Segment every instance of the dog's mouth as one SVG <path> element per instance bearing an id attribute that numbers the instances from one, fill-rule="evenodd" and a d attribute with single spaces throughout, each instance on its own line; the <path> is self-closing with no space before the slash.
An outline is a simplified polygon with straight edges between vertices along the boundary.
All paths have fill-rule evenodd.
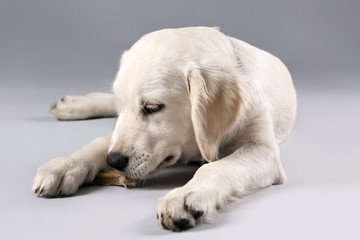
<path id="1" fill-rule="evenodd" d="M 142 163 L 144 164 L 137 165 L 137 167 L 130 169 L 125 170 L 124 173 L 127 177 L 140 179 L 144 177 L 149 174 L 151 174 L 158 171 L 159 170 L 171 165 L 172 165 L 176 162 L 176 158 L 175 155 L 171 154 L 170 154 L 159 163 L 153 170 L 149 171 L 147 170 L 148 164 Z"/>
<path id="2" fill-rule="evenodd" d="M 165 167 L 173 164 L 173 161 L 175 157 L 175 156 L 171 154 L 169 155 L 161 161 L 158 165 L 154 170 L 155 171 L 159 170 Z"/>
<path id="3" fill-rule="evenodd" d="M 162 162 L 169 162 L 175 157 L 172 155 L 170 155 L 166 157 Z"/>

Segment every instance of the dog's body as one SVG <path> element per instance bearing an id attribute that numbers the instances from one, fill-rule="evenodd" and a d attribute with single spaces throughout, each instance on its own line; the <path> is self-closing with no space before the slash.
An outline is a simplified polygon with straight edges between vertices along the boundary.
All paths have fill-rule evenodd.
<path id="1" fill-rule="evenodd" d="M 111 136 L 98 138 L 69 157 L 55 158 L 40 167 L 35 177 L 33 189 L 38 196 L 51 196 L 74 193 L 82 183 L 92 181 L 97 173 L 111 166 L 123 172 L 129 177 L 140 178 L 151 172 L 174 164 L 203 159 L 209 162 L 198 169 L 193 178 L 185 186 L 173 190 L 158 201 L 157 210 L 158 222 L 165 228 L 177 231 L 194 226 L 203 220 L 212 218 L 217 208 L 224 206 L 232 197 L 240 197 L 254 190 L 285 182 L 286 177 L 280 161 L 278 144 L 287 138 L 294 124 L 296 112 L 296 95 L 289 72 L 279 59 L 242 41 L 226 36 L 215 29 L 203 27 L 168 29 L 154 32 L 144 36 L 128 51 L 123 54 L 118 74 L 114 83 L 114 94 L 95 93 L 80 97 L 66 97 L 58 102 L 52 109 L 54 116 L 63 120 L 84 119 L 94 117 L 105 117 L 119 115 L 115 129 Z"/>

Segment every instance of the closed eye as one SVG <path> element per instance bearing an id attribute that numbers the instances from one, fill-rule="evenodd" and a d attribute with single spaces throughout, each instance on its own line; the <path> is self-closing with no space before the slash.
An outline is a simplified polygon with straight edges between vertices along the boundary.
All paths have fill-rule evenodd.
<path id="1" fill-rule="evenodd" d="M 145 103 L 142 108 L 143 113 L 146 115 L 148 115 L 158 112 L 164 108 L 165 106 L 166 105 L 162 104 L 146 103 Z"/>

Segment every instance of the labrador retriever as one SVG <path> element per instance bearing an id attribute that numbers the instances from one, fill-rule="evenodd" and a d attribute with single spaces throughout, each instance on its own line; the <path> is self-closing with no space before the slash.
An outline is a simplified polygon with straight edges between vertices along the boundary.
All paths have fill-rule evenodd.
<path id="1" fill-rule="evenodd" d="M 113 94 L 94 93 L 84 96 L 68 96 L 56 102 L 51 111 L 59 120 L 69 120 L 118 116 L 115 128 L 111 136 L 99 137 L 70 156 L 56 158 L 39 167 L 33 182 L 33 191 L 37 196 L 44 197 L 74 194 L 82 183 L 91 182 L 99 171 L 112 167 L 122 172 L 129 178 L 143 178 L 151 172 L 179 163 L 185 164 L 190 161 L 204 161 L 209 162 L 200 167 L 189 182 L 182 187 L 174 189 L 157 201 L 157 222 L 166 229 L 180 231 L 194 226 L 206 220 L 212 219 L 218 209 L 226 205 L 231 199 L 241 197 L 259 189 L 275 184 L 283 184 L 287 179 L 280 160 L 279 144 L 287 138 L 294 124 L 296 112 L 296 94 L 289 71 L 279 59 L 266 52 L 237 39 L 222 34 L 218 29 L 203 27 L 186 28 L 161 30 L 145 35 L 123 54 L 117 76 L 113 86 Z"/>

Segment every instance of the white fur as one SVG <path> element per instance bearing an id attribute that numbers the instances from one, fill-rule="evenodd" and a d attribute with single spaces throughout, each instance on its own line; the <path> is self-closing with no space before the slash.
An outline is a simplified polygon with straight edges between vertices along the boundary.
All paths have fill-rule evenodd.
<path id="1" fill-rule="evenodd" d="M 216 29 L 203 27 L 167 29 L 145 35 L 127 51 L 123 55 L 119 72 L 114 83 L 114 95 L 93 94 L 82 97 L 65 98 L 65 101 L 58 101 L 52 111 L 58 119 L 82 119 L 98 116 L 114 116 L 115 109 L 119 116 L 112 136 L 97 139 L 69 157 L 55 159 L 40 167 L 35 177 L 33 189 L 40 196 L 53 196 L 59 193 L 72 195 L 84 181 L 91 181 L 97 172 L 105 168 L 107 152 L 118 152 L 130 156 L 129 165 L 123 172 L 130 177 L 142 178 L 151 172 L 173 164 L 203 159 L 209 162 L 201 167 L 185 186 L 173 190 L 158 201 L 157 207 L 158 223 L 174 231 L 194 226 L 202 221 L 213 218 L 217 208 L 221 208 L 234 197 L 240 197 L 254 190 L 285 182 L 286 177 L 280 161 L 278 144 L 287 138 L 294 124 L 296 109 L 296 96 L 290 74 L 280 60 L 268 53 L 239 40 L 225 36 Z M 166 106 L 160 111 L 147 116 L 142 113 L 142 106 L 145 102 L 160 103 Z M 169 155 L 175 156 L 171 161 L 163 161 Z"/>

